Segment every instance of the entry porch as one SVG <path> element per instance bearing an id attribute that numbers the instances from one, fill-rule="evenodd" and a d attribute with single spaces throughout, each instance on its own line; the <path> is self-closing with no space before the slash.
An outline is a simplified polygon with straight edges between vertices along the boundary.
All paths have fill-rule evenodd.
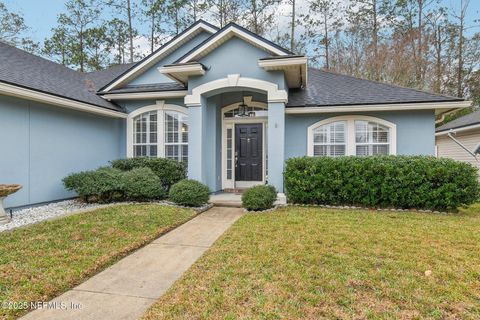
<path id="1" fill-rule="evenodd" d="M 283 178 L 285 135 L 285 102 L 269 99 L 269 92 L 241 87 L 234 87 L 201 95 L 200 104 L 188 105 L 189 129 L 188 177 L 205 183 L 214 192 L 225 190 L 245 189 L 260 184 L 269 184 L 274 186 L 279 193 L 283 193 Z"/>

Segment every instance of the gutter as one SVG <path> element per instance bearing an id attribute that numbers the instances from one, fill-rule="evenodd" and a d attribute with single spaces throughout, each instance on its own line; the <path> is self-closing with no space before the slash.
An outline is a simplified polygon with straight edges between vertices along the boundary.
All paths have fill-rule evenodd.
<path id="1" fill-rule="evenodd" d="M 0 82 L 0 94 L 6 95 L 47 104 L 90 113 L 117 118 L 128 118 L 126 113 L 105 108 L 63 97 L 35 90 Z"/>

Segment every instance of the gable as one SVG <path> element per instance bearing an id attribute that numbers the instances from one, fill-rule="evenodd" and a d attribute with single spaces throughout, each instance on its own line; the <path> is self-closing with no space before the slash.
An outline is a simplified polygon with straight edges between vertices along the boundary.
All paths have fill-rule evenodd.
<path id="1" fill-rule="evenodd" d="M 202 42 L 210 36 L 210 33 L 206 32 L 201 32 L 188 42 L 181 46 L 173 52 L 150 67 L 129 82 L 124 85 L 126 87 L 131 86 L 160 83 L 166 83 L 173 82 L 175 81 L 159 72 L 158 68 L 172 63 L 179 58 Z"/>
<path id="2" fill-rule="evenodd" d="M 281 47 L 274 43 L 234 23 L 230 23 L 207 39 L 202 43 L 174 62 L 180 64 L 194 61 L 198 61 L 205 56 L 218 47 L 229 41 L 233 36 L 241 39 L 265 51 L 270 55 L 279 56 L 293 55 L 290 51 Z"/>
<path id="3" fill-rule="evenodd" d="M 154 52 L 137 63 L 128 70 L 115 78 L 99 90 L 99 93 L 106 93 L 111 90 L 119 88 L 131 83 L 135 79 L 159 63 L 173 54 L 182 47 L 187 46 L 188 48 L 188 43 L 191 43 L 191 47 L 195 47 L 195 39 L 200 35 L 199 43 L 203 40 L 201 38 L 203 33 L 212 34 L 218 30 L 218 28 L 202 20 L 199 20 L 181 33 L 176 36 Z M 148 77 L 140 82 L 148 82 L 152 81 L 152 77 Z M 207 37 L 204 34 L 203 37 Z M 154 78 L 153 81 L 157 81 Z"/>

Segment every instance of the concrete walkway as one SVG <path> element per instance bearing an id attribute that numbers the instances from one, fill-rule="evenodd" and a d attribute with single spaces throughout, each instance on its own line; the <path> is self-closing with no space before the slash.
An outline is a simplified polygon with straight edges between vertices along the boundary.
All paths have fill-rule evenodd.
<path id="1" fill-rule="evenodd" d="M 243 213 L 243 209 L 214 207 L 121 260 L 117 263 L 78 286 L 51 301 L 56 304 L 56 308 L 45 308 L 36 310 L 21 318 L 38 320 L 47 319 L 100 319 L 104 320 L 113 319 L 138 319 L 181 276 Z"/>

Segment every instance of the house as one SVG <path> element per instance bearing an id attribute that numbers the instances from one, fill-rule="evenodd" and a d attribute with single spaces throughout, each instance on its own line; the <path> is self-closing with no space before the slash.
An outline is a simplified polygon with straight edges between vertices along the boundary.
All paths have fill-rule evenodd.
<path id="1" fill-rule="evenodd" d="M 480 143 L 480 111 L 476 111 L 444 124 L 436 129 L 436 151 L 438 157 L 442 157 L 451 158 L 455 160 L 467 162 L 479 168 L 480 168 L 480 164 L 473 155 L 467 151 L 473 152 Z M 449 135 L 449 133 L 454 138 L 453 140 Z M 480 156 L 478 160 L 480 161 Z"/>
<path id="2" fill-rule="evenodd" d="M 109 160 L 125 157 L 167 157 L 188 163 L 188 177 L 204 182 L 213 191 L 247 187 L 268 182 L 282 192 L 284 162 L 287 158 L 301 156 L 326 156 L 390 154 L 395 155 L 435 155 L 435 118 L 444 112 L 469 105 L 461 99 L 365 80 L 310 68 L 306 57 L 297 55 L 233 23 L 220 29 L 204 21 L 198 21 L 147 57 L 137 63 L 117 66 L 107 70 L 83 74 L 4 44 L 0 44 L 0 183 L 19 183 L 25 187 L 7 200 L 6 205 L 11 207 L 45 202 L 75 196 L 63 188 L 61 181 L 67 174 L 106 165 Z"/>

